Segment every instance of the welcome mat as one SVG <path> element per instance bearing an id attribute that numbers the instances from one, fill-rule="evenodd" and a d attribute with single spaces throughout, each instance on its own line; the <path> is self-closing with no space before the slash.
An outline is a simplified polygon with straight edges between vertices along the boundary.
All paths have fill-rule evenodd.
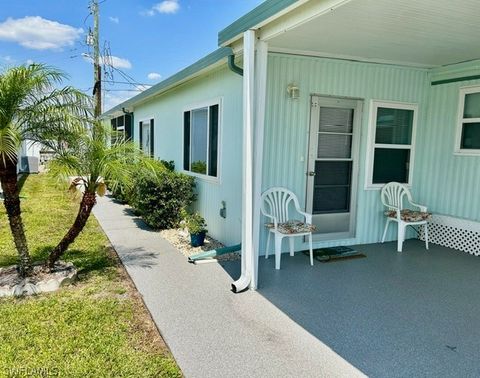
<path id="1" fill-rule="evenodd" d="M 313 250 L 313 255 L 316 260 L 322 262 L 330 262 L 349 259 L 362 258 L 367 257 L 365 254 L 361 253 L 350 247 L 344 246 L 335 247 L 316 249 Z M 307 256 L 309 256 L 309 251 L 302 251 Z"/>

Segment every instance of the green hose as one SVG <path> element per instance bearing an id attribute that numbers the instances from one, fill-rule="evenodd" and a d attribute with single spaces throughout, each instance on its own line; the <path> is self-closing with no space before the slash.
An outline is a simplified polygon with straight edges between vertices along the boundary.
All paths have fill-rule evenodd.
<path id="1" fill-rule="evenodd" d="M 214 257 L 229 253 L 236 252 L 240 250 L 241 250 L 241 244 L 237 244 L 237 245 L 226 247 L 219 248 L 214 250 L 202 252 L 191 256 L 187 259 L 191 263 L 195 263 L 195 261 Z"/>

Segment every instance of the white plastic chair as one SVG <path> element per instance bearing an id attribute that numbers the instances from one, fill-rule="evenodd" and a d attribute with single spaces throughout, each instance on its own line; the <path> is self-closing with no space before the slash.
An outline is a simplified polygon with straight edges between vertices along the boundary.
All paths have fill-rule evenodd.
<path id="1" fill-rule="evenodd" d="M 290 244 L 290 256 L 294 256 L 294 237 L 307 236 L 309 241 L 310 263 L 313 267 L 312 231 L 312 215 L 302 211 L 300 208 L 299 202 L 295 194 L 291 191 L 285 188 L 275 187 L 265 191 L 262 195 L 262 200 L 261 211 L 263 215 L 271 219 L 272 223 L 268 225 L 268 234 L 265 258 L 268 258 L 271 234 L 274 234 L 275 246 L 275 268 L 280 270 L 281 252 L 281 247 L 283 238 L 288 236 Z M 288 226 L 288 222 L 295 220 L 289 217 L 289 208 L 292 200 L 296 211 L 305 218 L 305 223 L 302 223 L 304 229 L 297 232 L 285 233 L 285 226 Z"/>
<path id="2" fill-rule="evenodd" d="M 395 212 L 395 218 L 388 214 L 382 239 L 382 243 L 384 243 L 389 225 L 392 221 L 397 222 L 398 226 L 397 249 L 398 252 L 402 252 L 403 241 L 405 240 L 405 233 L 406 227 L 410 225 L 413 226 L 424 225 L 425 243 L 427 251 L 429 249 L 428 242 L 428 226 L 427 215 L 425 219 L 415 220 L 408 220 L 406 215 L 403 207 L 403 199 L 406 196 L 408 202 L 414 207 L 418 208 L 421 213 L 427 213 L 427 207 L 413 202 L 411 193 L 405 185 L 395 182 L 390 182 L 383 187 L 381 191 L 381 200 L 384 206 L 387 207 L 388 211 Z M 423 216 L 416 218 L 422 218 Z"/>

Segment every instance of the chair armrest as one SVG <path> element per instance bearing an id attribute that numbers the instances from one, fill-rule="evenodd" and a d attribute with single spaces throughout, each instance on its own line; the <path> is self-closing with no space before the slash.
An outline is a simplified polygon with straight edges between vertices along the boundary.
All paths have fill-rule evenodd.
<path id="1" fill-rule="evenodd" d="M 417 204 L 412 202 L 410 202 L 411 204 L 412 205 L 419 208 L 421 212 L 427 212 L 427 207 L 422 205 Z"/>
<path id="2" fill-rule="evenodd" d="M 312 214 L 307 213 L 302 211 L 298 209 L 297 208 L 297 212 L 305 217 L 305 222 L 309 224 L 313 223 L 312 222 Z"/>

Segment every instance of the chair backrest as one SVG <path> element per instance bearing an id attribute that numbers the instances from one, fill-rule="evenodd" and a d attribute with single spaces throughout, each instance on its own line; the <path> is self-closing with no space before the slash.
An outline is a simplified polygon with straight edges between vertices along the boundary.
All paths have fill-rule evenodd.
<path id="1" fill-rule="evenodd" d="M 275 187 L 267 190 L 262 194 L 262 201 L 261 210 L 264 215 L 271 216 L 275 217 L 279 223 L 283 223 L 289 220 L 289 207 L 291 202 L 293 201 L 296 209 L 299 210 L 299 204 L 298 199 L 295 194 L 291 191 L 285 188 L 279 187 Z"/>
<path id="2" fill-rule="evenodd" d="M 411 193 L 407 187 L 403 184 L 396 182 L 390 182 L 383 187 L 381 191 L 381 200 L 384 206 L 388 207 L 390 209 L 403 209 L 403 197 L 407 196 L 408 201 L 412 201 Z"/>

